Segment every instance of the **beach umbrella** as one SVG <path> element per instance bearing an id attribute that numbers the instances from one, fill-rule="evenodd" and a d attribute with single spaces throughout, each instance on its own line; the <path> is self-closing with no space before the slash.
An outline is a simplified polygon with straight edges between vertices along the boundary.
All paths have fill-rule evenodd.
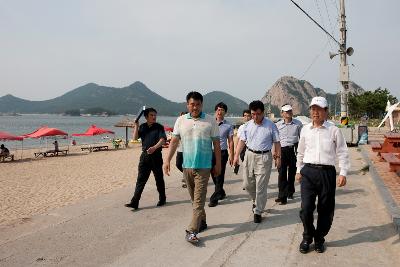
<path id="1" fill-rule="evenodd" d="M 167 131 L 172 132 L 173 130 L 174 129 L 168 126 L 169 125 L 164 125 L 164 130 Z"/>
<path id="2" fill-rule="evenodd" d="M 23 135 L 21 136 L 24 138 L 39 138 L 53 136 L 66 136 L 69 134 L 56 128 L 50 128 L 46 126 L 44 126 L 40 128 L 31 133 Z"/>
<path id="3" fill-rule="evenodd" d="M 104 134 L 108 133 L 113 134 L 114 134 L 114 132 L 110 130 L 105 129 L 97 127 L 96 125 L 91 125 L 87 130 L 85 133 L 75 133 L 71 135 L 74 136 L 92 136 Z"/>
<path id="4" fill-rule="evenodd" d="M 125 137 L 126 143 L 125 141 L 125 146 L 128 147 L 128 128 L 134 128 L 135 126 L 135 121 L 128 118 L 125 118 L 123 119 L 114 125 L 116 127 L 125 127 L 126 139 Z"/>
<path id="5" fill-rule="evenodd" d="M 63 136 L 65 139 L 68 135 L 68 133 L 56 128 L 51 128 L 47 126 L 41 126 L 43 127 L 39 128 L 33 132 L 28 134 L 22 135 L 20 135 L 24 138 L 32 138 L 39 139 L 37 138 L 45 139 L 46 141 L 46 150 L 47 148 L 47 138 L 45 137 L 52 137 Z"/>
<path id="6" fill-rule="evenodd" d="M 3 141 L 22 141 L 21 144 L 22 144 L 21 153 L 21 158 L 22 160 L 23 146 L 23 137 L 19 136 L 16 136 L 11 134 L 7 132 L 4 132 L 0 131 L 0 140 Z M 16 152 L 18 151 L 17 146 L 15 148 Z"/>
<path id="7" fill-rule="evenodd" d="M 6 132 L 1 132 L 0 130 L 0 140 L 5 141 L 22 141 L 23 139 L 24 138 L 20 136 L 16 136 Z"/>

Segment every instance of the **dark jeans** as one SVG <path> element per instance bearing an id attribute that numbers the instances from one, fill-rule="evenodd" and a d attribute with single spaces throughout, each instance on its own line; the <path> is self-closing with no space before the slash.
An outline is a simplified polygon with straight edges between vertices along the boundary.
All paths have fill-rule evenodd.
<path id="1" fill-rule="evenodd" d="M 166 199 L 165 190 L 165 183 L 163 177 L 163 171 L 162 169 L 163 161 L 161 152 L 156 152 L 153 154 L 147 154 L 147 152 L 142 152 L 138 168 L 138 174 L 135 191 L 131 201 L 131 203 L 138 203 L 141 197 L 142 193 L 150 175 L 151 171 L 153 172 L 155 179 L 160 201 L 164 201 Z"/>
<path id="2" fill-rule="evenodd" d="M 183 163 L 183 152 L 177 152 L 176 157 L 176 166 L 182 173 L 183 171 L 182 165 Z"/>
<path id="3" fill-rule="evenodd" d="M 281 147 L 281 166 L 279 170 L 278 182 L 279 192 L 278 198 L 283 199 L 287 199 L 287 197 L 295 192 L 295 186 L 294 186 L 296 170 L 296 160 L 295 147 L 294 146 L 290 147 Z"/>
<path id="4" fill-rule="evenodd" d="M 226 194 L 223 188 L 226 166 L 228 159 L 229 155 L 227 150 L 221 150 L 221 174 L 218 176 L 211 175 L 214 183 L 215 185 L 215 191 L 210 198 L 210 202 L 218 202 L 218 200 L 223 199 L 226 195 Z M 213 154 L 213 164 L 211 165 L 215 166 L 215 162 L 216 162 L 215 158 L 215 154 Z"/>
<path id="5" fill-rule="evenodd" d="M 302 221 L 304 229 L 303 235 L 303 239 L 310 241 L 313 239 L 320 242 L 325 242 L 324 238 L 328 233 L 331 227 L 334 215 L 336 182 L 336 171 L 333 166 L 326 168 L 316 168 L 305 165 L 301 171 L 302 178 L 301 181 L 301 204 L 300 217 Z M 313 213 L 315 209 L 315 202 L 318 195 L 318 199 L 317 210 L 318 214 L 317 227 L 315 228 L 313 223 L 314 221 Z"/>

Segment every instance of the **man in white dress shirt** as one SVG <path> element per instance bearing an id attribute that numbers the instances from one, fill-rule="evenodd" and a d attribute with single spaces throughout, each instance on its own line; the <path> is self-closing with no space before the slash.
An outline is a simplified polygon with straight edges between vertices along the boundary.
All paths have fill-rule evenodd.
<path id="1" fill-rule="evenodd" d="M 310 107 L 310 113 L 312 122 L 304 126 L 301 132 L 297 153 L 297 169 L 296 178 L 301 184 L 301 204 L 300 217 L 302 221 L 304 229 L 303 234 L 303 239 L 299 247 L 300 253 L 307 253 L 314 239 L 315 244 L 314 248 L 316 252 L 321 253 L 325 251 L 324 238 L 328 233 L 331 227 L 334 215 L 336 185 L 342 188 L 346 183 L 346 176 L 350 166 L 348 151 L 345 139 L 339 129 L 332 124 L 326 121 L 328 109 L 327 100 L 323 97 L 314 97 L 311 102 Z M 317 226 L 315 228 L 313 222 L 314 220 L 313 213 L 315 209 L 315 201 L 318 196 L 317 210 L 318 214 Z M 336 158 L 338 159 L 340 172 L 336 183 L 336 172 L 334 165 Z"/>

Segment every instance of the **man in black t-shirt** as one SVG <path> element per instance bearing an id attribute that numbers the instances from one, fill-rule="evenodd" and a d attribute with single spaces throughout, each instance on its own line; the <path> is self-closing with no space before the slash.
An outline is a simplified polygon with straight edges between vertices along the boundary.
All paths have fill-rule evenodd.
<path id="1" fill-rule="evenodd" d="M 156 185 L 159 195 L 159 200 L 156 206 L 162 206 L 166 203 L 165 186 L 162 167 L 163 165 L 162 152 L 162 146 L 165 142 L 167 138 L 163 126 L 156 122 L 157 112 L 154 108 L 148 108 L 144 110 L 145 121 L 147 122 L 140 125 L 136 122 L 133 135 L 134 141 L 141 137 L 142 145 L 142 151 L 138 168 L 138 174 L 135 191 L 130 203 L 124 205 L 134 209 L 138 209 L 140 198 L 152 170 L 155 177 Z"/>

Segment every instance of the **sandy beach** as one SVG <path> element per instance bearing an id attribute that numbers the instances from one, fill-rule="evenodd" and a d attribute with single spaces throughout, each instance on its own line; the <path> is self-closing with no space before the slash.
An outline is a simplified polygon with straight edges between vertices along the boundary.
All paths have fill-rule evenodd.
<path id="1" fill-rule="evenodd" d="M 131 186 L 133 192 L 137 174 L 137 165 L 141 151 L 139 144 L 133 144 L 130 148 L 124 149 L 95 152 L 90 153 L 81 151 L 79 147 L 70 147 L 70 152 L 67 156 L 49 157 L 40 157 L 35 159 L 33 155 L 39 149 L 27 150 L 23 151 L 24 159 L 0 164 L 0 194 L 2 198 L 0 205 L 0 225 L 17 224 L 35 215 L 44 213 L 52 209 L 72 204 L 84 199 L 92 198 L 115 190 L 122 187 Z M 149 180 L 154 180 L 152 175 Z"/>

